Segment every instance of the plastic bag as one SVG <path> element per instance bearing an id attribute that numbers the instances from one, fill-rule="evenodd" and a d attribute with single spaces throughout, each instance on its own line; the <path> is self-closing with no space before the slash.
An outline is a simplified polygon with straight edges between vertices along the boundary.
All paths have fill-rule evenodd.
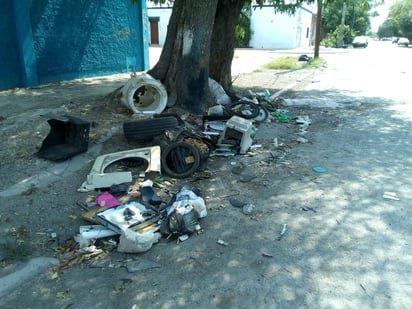
<path id="1" fill-rule="evenodd" d="M 151 248 L 153 244 L 158 242 L 161 237 L 161 234 L 150 231 L 143 233 L 136 232 L 132 230 L 127 228 L 128 229 L 122 229 L 118 247 L 117 248 L 118 252 L 133 253 L 138 253 L 147 251 Z"/>

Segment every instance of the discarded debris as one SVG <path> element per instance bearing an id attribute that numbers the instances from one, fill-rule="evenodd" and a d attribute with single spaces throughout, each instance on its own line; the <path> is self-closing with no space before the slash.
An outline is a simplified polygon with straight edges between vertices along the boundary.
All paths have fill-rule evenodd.
<path id="1" fill-rule="evenodd" d="M 79 231 L 81 236 L 84 238 L 89 240 L 102 238 L 114 236 L 118 234 L 118 233 L 112 230 L 101 225 L 88 225 L 84 226 L 80 226 Z"/>
<path id="2" fill-rule="evenodd" d="M 158 242 L 162 235 L 153 231 L 149 231 L 142 233 L 136 232 L 128 228 L 126 228 L 121 230 L 121 234 L 118 245 L 117 250 L 118 252 L 131 253 L 139 253 L 148 251 L 153 245 Z"/>
<path id="3" fill-rule="evenodd" d="M 323 173 L 327 172 L 327 169 L 325 167 L 317 166 L 315 167 L 313 167 L 313 171 L 317 173 Z"/>
<path id="4" fill-rule="evenodd" d="M 50 127 L 50 132 L 43 142 L 41 148 L 37 154 L 39 157 L 53 161 L 63 161 L 76 155 L 86 152 L 88 148 L 90 123 L 84 120 L 74 117 L 64 115 L 66 116 L 55 117 L 48 120 Z"/>
<path id="5" fill-rule="evenodd" d="M 273 255 L 269 253 L 263 252 L 262 251 L 262 256 L 267 257 L 273 257 Z"/>
<path id="6" fill-rule="evenodd" d="M 284 224 L 282 227 L 282 228 L 279 234 L 278 241 L 280 241 L 285 234 L 287 230 L 287 224 Z"/>
<path id="7" fill-rule="evenodd" d="M 301 137 L 299 137 L 295 140 L 298 142 L 304 144 L 304 143 L 308 143 L 310 141 L 308 139 Z"/>
<path id="8" fill-rule="evenodd" d="M 132 201 L 116 207 L 109 208 L 104 211 L 96 213 L 95 218 L 98 221 L 103 225 L 111 229 L 119 234 L 123 231 L 130 228 L 136 231 L 141 229 L 159 220 L 159 215 L 153 210 L 148 208 L 142 204 L 135 201 Z"/>
<path id="9" fill-rule="evenodd" d="M 126 172 L 105 173 L 105 169 L 111 164 L 122 159 L 133 158 L 140 158 L 146 161 L 148 164 L 147 168 L 145 172 L 151 171 L 160 173 L 161 169 L 161 151 L 160 146 L 153 146 L 144 148 L 129 150 L 103 155 L 97 157 L 86 180 L 77 191 L 86 192 L 98 188 L 109 188 L 114 185 L 132 182 L 132 175 L 130 171 Z"/>
<path id="10" fill-rule="evenodd" d="M 226 144 L 233 145 L 232 141 L 239 149 L 239 154 L 245 154 L 252 144 L 253 142 L 252 136 L 253 130 L 253 126 L 252 122 L 246 119 L 236 116 L 232 116 L 227 122 L 224 130 L 218 141 L 219 145 Z"/>
<path id="11" fill-rule="evenodd" d="M 272 116 L 276 117 L 279 122 L 283 123 L 287 123 L 294 119 L 298 118 L 297 117 L 296 115 L 286 112 L 288 111 L 277 110 L 271 113 Z"/>
<path id="12" fill-rule="evenodd" d="M 316 213 L 317 212 L 314 208 L 310 207 L 302 207 L 302 210 L 305 211 L 311 211 Z"/>
<path id="13" fill-rule="evenodd" d="M 385 199 L 398 201 L 400 200 L 397 195 L 396 192 L 383 192 L 385 193 L 381 196 Z"/>
<path id="14" fill-rule="evenodd" d="M 105 206 L 109 208 L 120 205 L 121 203 L 112 195 L 109 192 L 105 191 L 104 193 L 97 197 L 96 201 L 99 206 Z"/>
<path id="15" fill-rule="evenodd" d="M 220 105 L 226 105 L 231 103 L 231 100 L 223 88 L 216 80 L 209 78 L 208 81 L 210 91 L 216 103 Z"/>
<path id="16" fill-rule="evenodd" d="M 162 83 L 146 73 L 140 74 L 133 74 L 121 90 L 122 94 L 121 102 L 126 106 L 135 114 L 158 114 L 164 111 L 168 102 L 168 98 L 166 90 Z"/>
<path id="17" fill-rule="evenodd" d="M 217 244 L 224 246 L 229 246 L 227 245 L 229 244 L 224 241 L 220 239 L 217 241 Z"/>

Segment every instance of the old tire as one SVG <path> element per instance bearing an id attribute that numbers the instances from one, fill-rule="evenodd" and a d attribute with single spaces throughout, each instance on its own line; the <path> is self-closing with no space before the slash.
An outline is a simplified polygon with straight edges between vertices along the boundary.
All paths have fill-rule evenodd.
<path id="1" fill-rule="evenodd" d="M 196 147 L 189 143 L 183 142 L 180 142 L 171 144 L 162 152 L 161 161 L 161 165 L 164 172 L 168 175 L 175 178 L 184 178 L 189 176 L 195 172 L 199 168 L 201 160 L 199 151 Z"/>
<path id="2" fill-rule="evenodd" d="M 145 140 L 153 138 L 154 136 L 163 134 L 166 130 L 170 129 L 175 128 L 179 125 L 177 117 L 169 116 L 167 117 L 162 117 L 150 119 L 138 120 L 140 121 L 127 122 L 123 124 L 123 129 L 126 139 L 131 140 Z"/>
<path id="3" fill-rule="evenodd" d="M 260 123 L 266 121 L 268 119 L 269 115 L 269 114 L 268 110 L 264 107 L 259 105 L 258 108 L 259 108 L 259 112 L 257 116 L 252 119 Z"/>

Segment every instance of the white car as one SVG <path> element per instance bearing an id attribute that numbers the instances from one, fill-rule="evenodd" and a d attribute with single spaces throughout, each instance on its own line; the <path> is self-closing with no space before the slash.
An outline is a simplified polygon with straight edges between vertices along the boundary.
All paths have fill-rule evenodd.
<path id="1" fill-rule="evenodd" d="M 368 45 L 368 40 L 366 36 L 356 36 L 353 41 L 352 44 L 352 45 L 354 48 L 361 47 L 366 48 Z"/>
<path id="2" fill-rule="evenodd" d="M 400 37 L 402 38 L 399 38 L 397 42 L 398 46 L 401 46 L 408 47 L 410 42 L 409 43 L 409 39 L 404 37 Z"/>

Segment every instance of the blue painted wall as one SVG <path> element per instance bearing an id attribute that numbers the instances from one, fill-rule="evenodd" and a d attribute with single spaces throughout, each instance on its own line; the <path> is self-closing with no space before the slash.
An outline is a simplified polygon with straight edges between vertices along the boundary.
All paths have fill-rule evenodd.
<path id="1" fill-rule="evenodd" d="M 0 62 L 0 89 L 15 87 L 27 86 L 77 78 L 104 75 L 123 72 L 140 71 L 148 69 L 148 40 L 147 17 L 145 1 L 138 5 L 131 5 L 129 0 L 101 0 L 97 1 L 83 0 L 3 0 L 7 6 L 8 10 L 2 9 L 0 15 L 0 36 L 5 42 L 1 45 L 8 47 L 0 51 L 0 59 L 8 59 L 7 63 Z"/>
<path id="2" fill-rule="evenodd" d="M 0 89 L 8 89 L 20 84 L 20 69 L 17 45 L 17 38 L 14 23 L 14 12 L 13 0 L 3 0 L 2 3 L 0 13 L 0 62 Z"/>

